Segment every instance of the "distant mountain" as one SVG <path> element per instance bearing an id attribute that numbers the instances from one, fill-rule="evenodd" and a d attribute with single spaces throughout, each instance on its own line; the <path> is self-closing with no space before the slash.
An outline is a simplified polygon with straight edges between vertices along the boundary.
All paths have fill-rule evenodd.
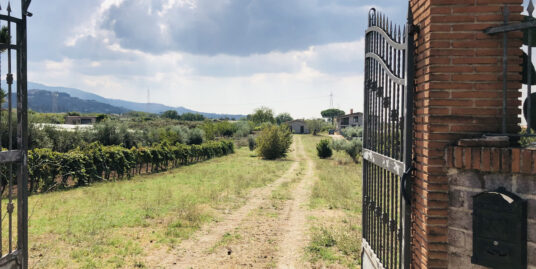
<path id="1" fill-rule="evenodd" d="M 73 97 L 66 93 L 58 92 L 54 92 L 43 90 L 28 90 L 28 104 L 30 109 L 37 112 L 48 113 L 53 112 L 62 113 L 74 111 L 84 113 L 96 113 L 117 114 L 127 113 L 130 110 L 120 107 L 118 107 L 92 100 L 84 100 L 79 98 Z M 12 92 L 12 107 L 16 107 L 16 93 Z M 7 108 L 7 103 L 2 106 Z"/>
<path id="2" fill-rule="evenodd" d="M 209 113 L 195 111 L 181 106 L 179 107 L 172 107 L 156 103 L 139 103 L 116 99 L 110 99 L 78 89 L 61 87 L 52 87 L 41 84 L 29 82 L 28 85 L 28 89 L 43 90 L 54 92 L 67 93 L 72 97 L 84 100 L 92 100 L 115 107 L 122 108 L 127 110 L 138 111 L 153 113 L 160 113 L 169 110 L 176 110 L 179 114 L 190 113 L 198 113 L 203 115 L 208 118 L 216 119 L 223 118 L 232 118 L 239 119 L 245 117 L 245 115 Z M 2 88 L 6 89 L 5 85 L 2 85 Z"/>

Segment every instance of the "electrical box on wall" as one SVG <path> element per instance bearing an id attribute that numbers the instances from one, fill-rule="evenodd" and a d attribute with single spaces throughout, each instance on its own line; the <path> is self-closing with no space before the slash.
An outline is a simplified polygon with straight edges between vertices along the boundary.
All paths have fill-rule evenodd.
<path id="1" fill-rule="evenodd" d="M 507 191 L 503 188 L 499 188 L 496 192 L 485 192 L 478 194 L 473 197 L 473 255 L 471 259 L 471 263 L 494 268 L 502 268 L 523 269 L 527 268 L 527 202 L 514 194 Z"/>

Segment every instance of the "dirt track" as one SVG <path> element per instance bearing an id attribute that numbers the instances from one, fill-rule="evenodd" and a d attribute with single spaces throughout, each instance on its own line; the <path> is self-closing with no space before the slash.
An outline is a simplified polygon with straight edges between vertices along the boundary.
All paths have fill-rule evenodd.
<path id="1" fill-rule="evenodd" d="M 193 236 L 173 249 L 163 249 L 157 250 L 146 259 L 146 265 L 150 268 L 251 268 L 303 268 L 305 263 L 303 251 L 308 242 L 307 206 L 315 178 L 314 171 L 314 162 L 306 155 L 300 136 L 295 136 L 291 158 L 294 162 L 285 174 L 268 186 L 252 191 L 245 205 L 224 217 L 222 221 L 205 226 Z M 283 198 L 276 195 L 282 193 Z"/>

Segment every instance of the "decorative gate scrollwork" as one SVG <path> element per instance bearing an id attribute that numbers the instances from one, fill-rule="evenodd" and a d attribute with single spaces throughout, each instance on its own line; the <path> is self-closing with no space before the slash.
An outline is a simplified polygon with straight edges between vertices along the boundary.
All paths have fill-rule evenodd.
<path id="1" fill-rule="evenodd" d="M 409 268 L 410 262 L 410 201 L 412 160 L 414 68 L 414 30 L 411 11 L 408 17 L 408 24 L 403 27 L 393 25 L 386 16 L 371 9 L 368 19 L 368 28 L 366 32 L 366 41 L 364 102 L 364 114 L 363 191 L 363 268 Z"/>

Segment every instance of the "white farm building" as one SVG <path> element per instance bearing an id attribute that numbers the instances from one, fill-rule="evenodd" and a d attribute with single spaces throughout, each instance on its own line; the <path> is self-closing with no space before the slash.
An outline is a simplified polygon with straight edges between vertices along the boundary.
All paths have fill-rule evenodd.
<path id="1" fill-rule="evenodd" d="M 306 125 L 305 120 L 292 120 L 294 121 L 287 122 L 288 125 L 291 129 L 293 134 L 309 134 L 310 132 Z"/>

